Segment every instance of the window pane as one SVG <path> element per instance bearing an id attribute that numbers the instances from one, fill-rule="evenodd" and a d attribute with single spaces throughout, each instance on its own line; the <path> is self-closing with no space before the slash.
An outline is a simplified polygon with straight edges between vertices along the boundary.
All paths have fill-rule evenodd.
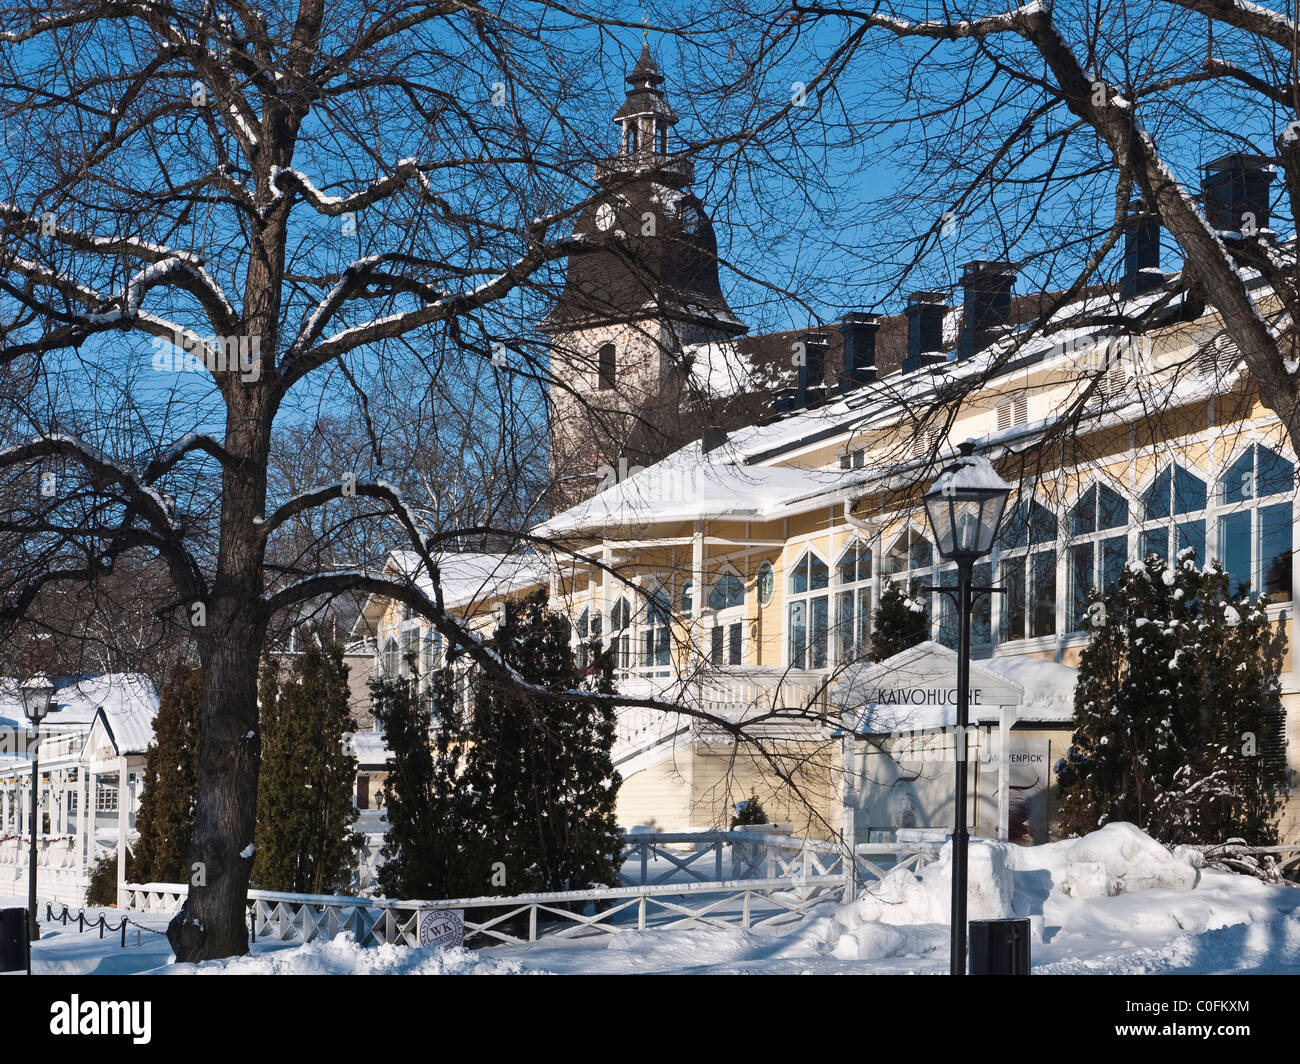
<path id="1" fill-rule="evenodd" d="M 972 646 L 988 646 L 992 643 L 991 632 L 992 594 L 979 594 L 974 597 L 971 637 Z M 991 564 L 986 561 L 975 564 L 973 571 L 973 582 L 976 587 L 989 587 L 992 582 Z"/>
<path id="2" fill-rule="evenodd" d="M 822 668 L 826 666 L 828 641 L 828 600 L 824 595 L 810 600 L 811 628 L 809 644 L 810 668 Z"/>
<path id="3" fill-rule="evenodd" d="M 1143 562 L 1150 555 L 1154 554 L 1167 563 L 1169 559 L 1168 554 L 1169 531 L 1166 527 L 1144 531 L 1141 536 L 1140 553 Z"/>
<path id="4" fill-rule="evenodd" d="M 710 660 L 713 665 L 722 665 L 723 653 L 724 630 L 720 627 L 716 627 L 711 630 L 711 651 Z"/>
<path id="5" fill-rule="evenodd" d="M 809 556 L 809 590 L 821 590 L 827 588 L 829 583 L 829 570 L 827 565 L 814 556 Z"/>
<path id="6" fill-rule="evenodd" d="M 1230 593 L 1235 594 L 1240 584 L 1251 584 L 1251 516 L 1248 511 L 1220 516 L 1218 524 L 1218 557 L 1229 577 Z"/>
<path id="7" fill-rule="evenodd" d="M 869 646 L 871 617 L 871 593 L 869 588 L 863 588 L 858 593 L 857 632 L 857 657 L 864 657 Z"/>
<path id="8" fill-rule="evenodd" d="M 1040 636 L 1053 634 L 1055 630 L 1056 584 L 1056 556 L 1054 551 L 1040 551 L 1031 555 L 1031 569 L 1030 636 Z"/>
<path id="9" fill-rule="evenodd" d="M 1261 508 L 1259 523 L 1259 552 L 1265 594 L 1270 601 L 1286 601 L 1291 599 L 1292 505 L 1288 502 Z"/>
<path id="10" fill-rule="evenodd" d="M 806 668 L 807 632 L 807 610 L 806 603 L 802 601 L 789 603 L 789 621 L 788 625 L 790 652 L 789 659 L 791 668 Z"/>
<path id="11" fill-rule="evenodd" d="M 1255 496 L 1254 448 L 1250 448 L 1237 459 L 1220 478 L 1219 487 L 1219 499 L 1221 503 L 1228 504 L 1242 502 Z"/>
<path id="12" fill-rule="evenodd" d="M 728 663 L 732 665 L 740 665 L 742 661 L 742 623 L 734 623 L 728 627 Z"/>
<path id="13" fill-rule="evenodd" d="M 794 594 L 805 593 L 808 589 L 807 565 L 808 559 L 806 555 L 797 564 L 789 580 L 790 592 Z"/>
<path id="14" fill-rule="evenodd" d="M 938 642 L 951 649 L 957 649 L 960 637 L 958 609 L 950 595 L 940 593 L 936 595 L 940 610 Z M 939 574 L 938 585 L 944 587 L 957 587 L 957 574 L 955 570 L 949 570 Z"/>
<path id="15" fill-rule="evenodd" d="M 1207 496 L 1206 485 L 1204 481 L 1180 467 L 1176 467 L 1174 477 L 1174 513 L 1179 514 L 1199 511 L 1205 508 Z"/>
<path id="16" fill-rule="evenodd" d="M 842 583 L 852 583 L 857 581 L 857 544 L 852 544 L 841 558 L 838 568 L 838 580 Z"/>
<path id="17" fill-rule="evenodd" d="M 1120 494 L 1103 485 L 1099 487 L 1098 508 L 1098 529 L 1104 529 L 1124 527 L 1128 524 L 1129 517 L 1128 504 Z"/>
<path id="18" fill-rule="evenodd" d="M 1122 536 L 1107 539 L 1101 542 L 1101 581 L 1103 589 L 1110 589 L 1118 585 L 1122 577 L 1127 557 L 1127 538 Z"/>
<path id="19" fill-rule="evenodd" d="M 1179 523 L 1177 527 L 1177 551 L 1180 555 L 1184 549 L 1190 547 L 1194 549 L 1197 566 L 1204 566 L 1206 554 L 1206 536 L 1204 520 Z"/>
<path id="20" fill-rule="evenodd" d="M 670 629 L 666 627 L 656 628 L 656 647 L 655 664 L 661 666 L 668 666 L 671 662 L 670 640 L 671 638 Z"/>
<path id="21" fill-rule="evenodd" d="M 1096 486 L 1091 486 L 1082 495 L 1071 512 L 1070 526 L 1072 534 L 1078 535 L 1090 533 L 1096 531 Z"/>
<path id="22" fill-rule="evenodd" d="M 1030 539 L 1032 544 L 1040 544 L 1054 541 L 1057 535 L 1057 520 L 1054 513 L 1034 501 L 1031 505 L 1030 528 Z"/>
<path id="23" fill-rule="evenodd" d="M 1069 551 L 1069 563 L 1068 567 L 1069 583 L 1067 619 L 1067 627 L 1069 631 L 1080 631 L 1087 616 L 1090 599 L 1090 594 L 1094 587 L 1095 561 L 1095 552 L 1093 543 L 1072 546 Z"/>
<path id="24" fill-rule="evenodd" d="M 1169 468 L 1158 474 L 1143 496 L 1144 519 L 1148 520 L 1161 518 L 1170 516 L 1170 486 L 1171 476 Z"/>
<path id="25" fill-rule="evenodd" d="M 1295 466 L 1280 455 L 1266 447 L 1257 446 L 1256 488 L 1258 497 L 1290 492 L 1294 486 Z"/>
<path id="26" fill-rule="evenodd" d="M 836 596 L 836 638 L 837 653 L 841 662 L 848 662 L 854 659 L 853 646 L 855 626 L 854 609 L 854 599 L 855 593 L 851 590 L 839 592 Z"/>
<path id="27" fill-rule="evenodd" d="M 1002 585 L 1006 588 L 1002 604 L 1002 637 L 1005 641 L 1025 638 L 1026 602 L 1025 571 L 1025 559 L 1021 557 L 1002 562 Z"/>

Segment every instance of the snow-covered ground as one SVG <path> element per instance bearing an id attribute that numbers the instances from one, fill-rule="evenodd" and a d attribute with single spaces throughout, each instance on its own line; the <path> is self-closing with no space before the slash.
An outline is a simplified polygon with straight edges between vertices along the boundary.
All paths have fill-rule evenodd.
<path id="1" fill-rule="evenodd" d="M 118 935 L 48 925 L 33 954 L 36 973 L 277 974 L 726 973 L 945 973 L 948 966 L 948 853 L 917 876 L 903 869 L 872 885 L 850 906 L 827 900 L 799 923 L 747 932 L 736 926 L 599 933 L 520 946 L 446 951 L 388 946 L 362 948 L 346 940 L 297 946 L 259 942 L 249 957 L 198 965 L 174 964 L 164 936 L 130 929 L 125 950 Z M 970 919 L 1022 916 L 1031 920 L 1035 974 L 1300 973 L 1300 888 L 1202 868 L 1195 854 L 1168 851 L 1129 825 L 1114 824 L 1086 838 L 1030 848 L 975 841 L 970 855 Z M 131 913 L 131 918 L 158 932 L 166 927 L 167 917 Z M 113 923 L 121 917 L 112 909 L 102 910 Z M 0 899 L 0 905 L 22 904 L 21 899 Z"/>

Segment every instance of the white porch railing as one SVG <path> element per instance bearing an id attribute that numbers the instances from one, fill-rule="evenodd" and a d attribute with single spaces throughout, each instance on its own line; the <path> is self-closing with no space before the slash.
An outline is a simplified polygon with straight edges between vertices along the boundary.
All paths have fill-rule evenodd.
<path id="1" fill-rule="evenodd" d="M 297 894 L 249 890 L 253 938 L 308 942 L 350 932 L 362 944 L 415 942 L 418 910 L 433 908 L 463 910 L 466 942 L 524 944 L 545 937 L 564 938 L 686 926 L 739 926 L 747 930 L 799 920 L 816 904 L 853 896 L 863 879 L 878 878 L 900 865 L 916 870 L 930 860 L 941 843 L 873 844 L 856 847 L 856 861 L 846 867 L 845 854 L 834 843 L 744 831 L 696 833 L 659 833 L 628 836 L 624 853 L 635 873 L 622 875 L 626 885 L 574 891 L 422 901 Z M 128 884 L 128 909 L 168 913 L 179 910 L 187 890 L 183 884 Z M 666 878 L 685 877 L 685 882 L 666 882 Z M 667 858 L 668 869 L 657 867 Z"/>

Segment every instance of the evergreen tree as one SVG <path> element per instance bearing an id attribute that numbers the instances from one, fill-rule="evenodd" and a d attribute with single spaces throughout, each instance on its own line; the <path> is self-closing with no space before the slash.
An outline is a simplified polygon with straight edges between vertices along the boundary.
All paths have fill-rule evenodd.
<path id="1" fill-rule="evenodd" d="M 385 896 L 399 898 L 432 898 L 453 896 L 459 883 L 460 851 L 464 838 L 463 805 L 456 787 L 456 771 L 461 749 L 454 729 L 434 728 L 432 704 L 442 706 L 445 716 L 456 703 L 452 670 L 442 669 L 434 673 L 433 699 L 420 697 L 415 680 L 378 678 L 371 682 L 372 705 L 390 753 L 384 795 L 387 828 L 378 875 L 379 888 Z"/>
<path id="2" fill-rule="evenodd" d="M 1218 564 L 1200 570 L 1190 549 L 1171 567 L 1155 556 L 1129 566 L 1116 586 L 1090 606 L 1088 626 L 1093 639 L 1082 655 L 1075 697 L 1075 731 L 1070 752 L 1056 765 L 1061 791 L 1061 819 L 1067 830 L 1082 834 L 1114 820 L 1131 821 L 1168 844 L 1218 842 L 1237 836 L 1257 845 L 1275 842 L 1280 779 L 1276 764 L 1264 756 L 1278 736 L 1278 700 L 1269 690 L 1269 679 L 1280 670 L 1280 657 L 1263 600 L 1229 593 L 1229 579 Z"/>
<path id="3" fill-rule="evenodd" d="M 351 828 L 357 816 L 354 800 L 356 759 L 344 744 L 344 734 L 355 727 L 349 712 L 348 671 L 340 646 L 313 647 L 294 658 L 282 682 L 275 663 L 264 668 L 260 699 L 262 753 L 252 880 L 263 889 L 327 895 L 348 888 L 362 837 Z"/>
<path id="4" fill-rule="evenodd" d="M 867 657 L 872 662 L 882 661 L 924 641 L 929 638 L 929 620 L 921 604 L 907 596 L 897 582 L 888 582 L 882 592 L 879 602 L 873 614 L 872 642 Z"/>
<path id="5" fill-rule="evenodd" d="M 568 621 L 548 609 L 544 593 L 521 602 L 508 604 L 493 644 L 497 653 L 531 683 L 550 693 L 526 698 L 476 675 L 469 681 L 453 662 L 434 672 L 431 690 L 436 722 L 407 681 L 374 684 L 376 715 L 383 724 L 392 758 L 385 788 L 389 825 L 379 883 L 387 896 L 437 897 L 567 890 L 616 883 L 622 842 L 613 811 L 620 779 L 613 766 L 614 710 L 563 696 L 578 689 L 612 692 L 609 653 L 599 655 L 595 669 L 580 669 L 570 645 Z M 468 695 L 459 685 L 473 683 Z"/>
<path id="6" fill-rule="evenodd" d="M 197 783 L 198 726 L 201 683 L 200 669 L 178 663 L 172 667 L 161 693 L 159 709 L 154 722 L 154 737 L 147 750 L 137 825 L 139 835 L 129 867 L 132 882 L 189 883 L 190 874 L 185 859 L 193 831 Z"/>

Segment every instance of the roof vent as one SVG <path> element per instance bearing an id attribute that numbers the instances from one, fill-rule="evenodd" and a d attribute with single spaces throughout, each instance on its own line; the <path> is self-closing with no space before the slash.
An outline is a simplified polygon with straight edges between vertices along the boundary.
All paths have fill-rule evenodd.
<path id="1" fill-rule="evenodd" d="M 960 281 L 963 291 L 963 310 L 958 352 L 958 360 L 968 358 L 994 341 L 1001 329 L 1010 319 L 1011 293 L 1016 277 L 1008 262 L 975 260 L 965 264 Z"/>
<path id="2" fill-rule="evenodd" d="M 1266 157 L 1233 152 L 1203 165 L 1202 188 L 1206 217 L 1212 229 L 1233 237 L 1253 237 L 1269 230 L 1270 216 L 1269 187 L 1273 180 L 1273 170 Z"/>
<path id="3" fill-rule="evenodd" d="M 943 341 L 943 324 L 948 308 L 946 298 L 941 292 L 922 291 L 913 293 L 909 296 L 905 314 L 908 325 L 908 340 L 907 355 L 903 364 L 904 372 L 912 372 L 924 366 L 934 365 L 947 360 L 941 352 Z"/>

